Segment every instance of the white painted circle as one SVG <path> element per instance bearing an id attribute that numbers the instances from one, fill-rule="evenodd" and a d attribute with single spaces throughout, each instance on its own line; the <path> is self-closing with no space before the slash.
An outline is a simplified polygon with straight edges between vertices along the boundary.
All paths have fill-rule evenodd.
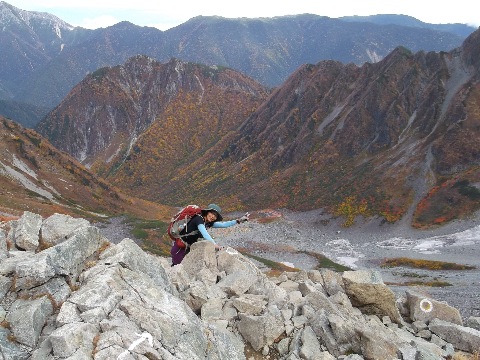
<path id="1" fill-rule="evenodd" d="M 428 313 L 432 311 L 433 309 L 433 305 L 431 301 L 427 299 L 424 299 L 420 301 L 420 309 L 424 312 Z"/>

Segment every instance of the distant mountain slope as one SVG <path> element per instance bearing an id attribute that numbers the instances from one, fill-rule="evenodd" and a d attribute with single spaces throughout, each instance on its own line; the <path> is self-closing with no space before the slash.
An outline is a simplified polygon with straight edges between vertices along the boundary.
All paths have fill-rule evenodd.
<path id="1" fill-rule="evenodd" d="M 163 142 L 139 142 L 140 151 L 131 154 L 113 178 L 116 183 L 135 194 L 147 194 L 160 201 L 207 201 L 211 193 L 224 195 L 228 206 L 258 208 L 268 206 L 307 210 L 322 207 L 351 220 L 357 215 L 380 215 L 387 221 L 397 221 L 403 217 L 419 227 L 442 223 L 480 209 L 480 127 L 479 108 L 480 30 L 472 34 L 459 49 L 446 53 L 422 52 L 414 53 L 399 47 L 383 60 L 375 64 L 355 65 L 329 61 L 303 66 L 280 87 L 276 89 L 236 131 L 228 134 L 198 158 L 178 157 L 176 171 L 161 175 L 162 182 L 151 180 L 158 175 L 149 173 L 148 168 L 161 168 L 164 158 L 150 155 L 164 152 L 169 147 Z M 145 173 L 145 180 L 127 176 L 135 173 Z"/>
<path id="2" fill-rule="evenodd" d="M 402 26 L 423 28 L 451 33 L 458 35 L 462 37 L 466 37 L 472 33 L 476 28 L 467 24 L 454 23 L 450 24 L 432 24 L 423 22 L 413 17 L 404 15 L 392 14 L 380 14 L 382 15 L 360 16 L 350 16 L 340 17 L 339 19 L 346 21 L 359 22 L 369 22 L 380 25 L 398 25 Z"/>
<path id="3" fill-rule="evenodd" d="M 0 145 L 2 149 L 0 156 L 0 215 L 20 215 L 26 210 L 36 212 L 46 216 L 55 212 L 73 214 L 89 218 L 98 218 L 105 215 L 126 214 L 146 218 L 164 218 L 168 210 L 163 206 L 124 195 L 106 182 L 98 178 L 70 156 L 55 149 L 48 141 L 33 130 L 26 129 L 14 122 L 0 116 Z"/>
<path id="4" fill-rule="evenodd" d="M 90 30 L 75 28 L 52 15 L 21 10 L 4 2 L 0 2 L 0 24 L 4 30 L 0 34 L 0 59 L 3 65 L 0 71 L 0 98 L 51 108 L 59 104 L 69 91 L 87 75 L 102 67 L 123 64 L 128 58 L 140 54 L 149 56 L 161 62 L 167 62 L 173 57 L 192 62 L 229 67 L 246 74 L 267 86 L 278 86 L 300 65 L 329 59 L 358 64 L 380 60 L 398 46 L 402 45 L 413 51 L 448 51 L 460 45 L 465 37 L 448 32 L 416 27 L 393 25 L 380 25 L 367 22 L 351 22 L 308 14 L 271 18 L 249 19 L 229 19 L 218 17 L 197 17 L 165 32 L 152 28 L 138 26 L 125 22 L 104 29 Z"/>
<path id="5" fill-rule="evenodd" d="M 128 60 L 124 65 L 97 70 L 74 88 L 67 98 L 38 125 L 38 131 L 50 139 L 55 146 L 67 152 L 104 176 L 114 173 L 134 153 L 146 156 L 133 172 L 124 168 L 122 173 L 125 180 L 141 184 L 146 176 L 160 186 L 164 177 L 174 176 L 189 155 L 193 159 L 202 155 L 221 138 L 238 127 L 268 95 L 267 89 L 252 79 L 234 70 L 183 62 L 175 58 L 164 65 L 146 56 L 137 56 Z M 158 171 L 153 171 L 152 162 L 160 161 Z M 146 187 L 144 195 L 149 194 Z"/>
<path id="6" fill-rule="evenodd" d="M 25 11 L 15 7 L 1 0 L 0 5 L 0 24 L 2 28 L 0 35 L 0 61 L 2 65 L 0 69 L 0 84 L 3 92 L 13 97 L 19 90 L 23 88 L 25 79 L 37 72 L 43 72 L 43 67 L 60 54 L 65 45 L 72 46 L 82 39 L 83 35 L 88 31 L 84 29 L 77 29 L 55 16 L 47 13 Z"/>
<path id="7" fill-rule="evenodd" d="M 243 126 L 222 159 L 232 165 L 227 171 L 232 174 L 224 184 L 230 184 L 243 194 L 244 199 L 248 204 L 270 203 L 275 206 L 304 208 L 327 207 L 344 215 L 359 212 L 380 214 L 387 219 L 397 220 L 405 214 L 412 215 L 415 226 L 443 222 L 480 208 L 480 151 L 476 144 L 480 144 L 479 89 L 479 64 L 480 30 L 472 34 L 460 48 L 449 53 L 412 53 L 400 47 L 379 63 L 358 67 L 331 62 L 322 62 L 315 66 L 303 66 L 273 94 Z M 227 168 L 224 164 L 219 170 L 221 174 Z"/>

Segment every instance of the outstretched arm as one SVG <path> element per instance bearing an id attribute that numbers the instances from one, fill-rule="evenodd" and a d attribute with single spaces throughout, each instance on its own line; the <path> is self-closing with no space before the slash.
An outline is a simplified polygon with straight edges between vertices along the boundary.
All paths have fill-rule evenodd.
<path id="1" fill-rule="evenodd" d="M 240 218 L 239 219 L 221 222 L 214 222 L 212 226 L 214 228 L 225 228 L 238 224 L 248 221 L 249 219 L 250 214 L 248 212 Z"/>
<path id="2" fill-rule="evenodd" d="M 215 244 L 215 242 L 206 229 L 205 225 L 203 224 L 199 224 L 198 226 L 198 230 L 199 230 L 201 234 L 203 239 L 208 240 Z"/>
<path id="3" fill-rule="evenodd" d="M 215 247 L 216 250 L 220 250 L 222 247 L 217 244 L 210 235 L 206 229 L 205 225 L 203 224 L 199 224 L 198 227 L 198 229 L 202 235 L 203 238 L 213 243 Z"/>
<path id="4" fill-rule="evenodd" d="M 237 221 L 235 220 L 229 220 L 231 221 L 218 222 L 214 222 L 212 226 L 214 228 L 225 228 L 230 227 L 237 224 Z"/>

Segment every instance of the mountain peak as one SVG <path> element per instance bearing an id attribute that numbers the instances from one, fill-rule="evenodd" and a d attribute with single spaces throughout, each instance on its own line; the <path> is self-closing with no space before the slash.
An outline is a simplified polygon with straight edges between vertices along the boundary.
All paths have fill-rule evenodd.
<path id="1" fill-rule="evenodd" d="M 60 30 L 73 30 L 74 27 L 57 17 L 49 13 L 44 12 L 28 11 L 20 9 L 6 2 L 2 1 L 0 3 L 0 24 L 6 26 L 15 24 L 18 25 L 25 25 L 32 30 L 35 30 L 35 26 L 48 26 Z"/>

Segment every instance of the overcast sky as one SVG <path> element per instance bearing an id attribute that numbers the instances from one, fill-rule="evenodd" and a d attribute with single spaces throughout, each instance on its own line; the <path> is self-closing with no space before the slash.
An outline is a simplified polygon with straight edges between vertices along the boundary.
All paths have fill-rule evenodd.
<path id="1" fill-rule="evenodd" d="M 245 17 L 249 18 L 282 16 L 308 13 L 335 18 L 343 16 L 358 15 L 393 14 L 402 14 L 411 16 L 428 23 L 462 23 L 472 25 L 476 27 L 480 26 L 480 12 L 473 9 L 472 5 L 476 1 L 468 0 L 337 0 L 330 1 L 316 0 L 240 0 L 236 1 L 212 0 L 157 1 L 152 0 L 11 0 L 6 2 L 22 10 L 48 12 L 75 26 L 80 26 L 91 29 L 110 26 L 124 20 L 129 21 L 137 25 L 156 27 L 161 30 L 166 30 L 182 23 L 193 17 L 200 15 L 209 16 L 215 15 L 231 18 Z"/>

